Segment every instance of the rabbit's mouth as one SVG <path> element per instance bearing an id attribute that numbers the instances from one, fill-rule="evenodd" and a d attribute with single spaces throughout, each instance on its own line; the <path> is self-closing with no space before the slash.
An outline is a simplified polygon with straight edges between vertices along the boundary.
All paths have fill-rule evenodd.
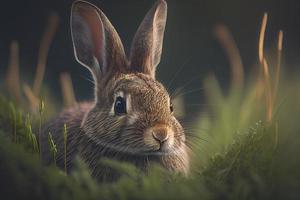
<path id="1" fill-rule="evenodd" d="M 136 152 L 136 155 L 153 156 L 161 157 L 166 156 L 176 156 L 180 155 L 180 151 L 182 151 L 181 147 L 180 146 L 176 147 L 171 146 L 166 144 L 167 145 L 159 145 L 161 146 L 157 149 L 150 150 L 144 151 Z"/>
<path id="2" fill-rule="evenodd" d="M 136 153 L 136 155 L 152 156 L 159 156 L 157 157 L 161 156 L 164 156 L 172 154 L 172 151 L 171 150 L 167 150 L 157 149 L 159 150 L 155 150 L 143 151 L 139 153 Z"/>
<path id="3" fill-rule="evenodd" d="M 151 151 L 150 154 L 152 153 L 152 154 L 160 156 L 168 155 L 172 155 L 170 154 L 174 153 L 174 148 L 173 148 L 168 144 L 160 144 L 158 149 Z"/>

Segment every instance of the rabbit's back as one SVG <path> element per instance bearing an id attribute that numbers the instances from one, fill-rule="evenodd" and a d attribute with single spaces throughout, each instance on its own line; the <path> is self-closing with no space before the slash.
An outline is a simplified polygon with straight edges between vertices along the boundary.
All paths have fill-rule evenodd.
<path id="1" fill-rule="evenodd" d="M 80 144 L 80 139 L 83 133 L 80 127 L 85 114 L 89 111 L 93 104 L 91 103 L 80 103 L 73 107 L 68 109 L 61 113 L 58 117 L 54 119 L 49 123 L 46 126 L 42 132 L 41 148 L 42 152 L 42 157 L 43 163 L 48 165 L 54 162 L 54 159 L 51 153 L 49 142 L 49 133 L 51 134 L 57 149 L 56 161 L 56 165 L 61 168 L 64 168 L 65 158 L 67 162 L 67 169 L 70 170 L 73 161 L 75 157 L 78 152 L 79 142 Z M 64 125 L 66 125 L 67 131 L 66 156 L 65 153 L 64 130 Z"/>

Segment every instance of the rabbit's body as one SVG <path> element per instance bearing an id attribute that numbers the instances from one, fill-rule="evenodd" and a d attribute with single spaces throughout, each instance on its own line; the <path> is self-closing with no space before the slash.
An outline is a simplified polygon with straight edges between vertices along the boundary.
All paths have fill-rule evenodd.
<path id="1" fill-rule="evenodd" d="M 101 10 L 86 2 L 80 1 L 75 2 L 72 9 L 71 25 L 75 56 L 79 62 L 90 70 L 95 81 L 95 99 L 93 103 L 80 104 L 74 108 L 64 112 L 45 130 L 54 134 L 54 140 L 58 147 L 57 165 L 63 168 L 64 158 L 63 125 L 67 125 L 68 134 L 67 147 L 67 165 L 70 170 L 76 155 L 82 158 L 89 167 L 93 175 L 102 180 L 111 180 L 118 176 L 113 170 L 102 165 L 101 158 L 115 159 L 132 163 L 142 170 L 146 170 L 151 163 L 157 163 L 171 171 L 187 173 L 189 168 L 189 161 L 188 148 L 185 143 L 185 136 L 183 128 L 173 115 L 173 108 L 168 93 L 161 83 L 155 80 L 155 70 L 160 60 L 163 36 L 166 19 L 166 1 L 159 0 L 146 16 L 134 39 L 129 62 L 126 56 L 120 39 L 115 30 Z M 43 156 L 45 161 L 51 161 L 48 145 L 44 144 Z M 46 136 L 42 141 L 47 141 Z"/>
<path id="2" fill-rule="evenodd" d="M 79 151 L 80 141 L 83 134 L 80 126 L 83 119 L 85 115 L 91 108 L 93 104 L 91 103 L 82 103 L 64 111 L 56 118 L 48 124 L 43 131 L 42 138 L 42 159 L 45 164 L 50 164 L 54 162 L 53 157 L 51 154 L 50 149 L 49 143 L 48 141 L 49 133 L 51 133 L 52 137 L 57 149 L 56 162 L 57 166 L 63 169 L 65 164 L 65 151 L 64 130 L 64 126 L 66 123 L 67 131 L 67 157 L 66 155 L 67 161 L 67 170 L 70 171 L 74 160 Z"/>

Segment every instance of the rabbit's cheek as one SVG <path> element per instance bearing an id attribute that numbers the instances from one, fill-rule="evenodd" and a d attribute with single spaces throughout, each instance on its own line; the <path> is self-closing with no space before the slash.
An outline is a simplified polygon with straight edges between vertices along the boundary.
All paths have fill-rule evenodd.
<path id="1" fill-rule="evenodd" d="M 127 125 L 132 125 L 139 119 L 139 115 L 136 113 L 134 113 L 127 116 Z"/>
<path id="2" fill-rule="evenodd" d="M 162 152 L 168 153 L 172 153 L 171 152 L 173 148 L 175 143 L 174 138 L 175 137 L 171 136 L 162 144 L 161 143 L 161 147 L 160 147 Z"/>

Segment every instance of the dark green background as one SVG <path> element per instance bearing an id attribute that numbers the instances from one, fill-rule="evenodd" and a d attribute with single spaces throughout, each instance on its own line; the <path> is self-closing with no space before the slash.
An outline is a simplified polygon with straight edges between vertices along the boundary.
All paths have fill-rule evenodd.
<path id="1" fill-rule="evenodd" d="M 230 28 L 240 50 L 247 74 L 257 62 L 257 50 L 258 36 L 261 19 L 265 11 L 269 13 L 269 19 L 266 44 L 267 49 L 275 47 L 278 29 L 284 29 L 284 64 L 291 69 L 296 69 L 299 62 L 300 45 L 300 1 L 294 0 L 251 0 L 247 1 L 235 0 L 168 0 L 168 19 L 162 59 L 158 69 L 158 79 L 167 85 L 183 64 L 182 69 L 171 86 L 171 90 L 179 87 L 192 80 L 185 90 L 200 88 L 202 80 L 211 72 L 215 73 L 225 89 L 229 82 L 229 64 L 223 50 L 212 34 L 213 27 L 219 23 L 224 23 Z M 46 75 L 46 83 L 53 91 L 59 94 L 58 73 L 65 71 L 71 72 L 76 92 L 77 99 L 81 100 L 90 99 L 92 95 L 92 85 L 86 80 L 90 74 L 78 64 L 74 60 L 69 31 L 69 20 L 71 0 L 12 0 L 1 2 L 0 22 L 1 26 L 0 37 L 0 75 L 2 80 L 7 67 L 9 54 L 9 45 L 12 40 L 18 40 L 20 44 L 22 78 L 31 84 L 35 68 L 39 43 L 49 15 L 53 10 L 60 15 L 60 25 L 49 53 Z M 103 10 L 114 25 L 122 38 L 126 51 L 130 48 L 131 40 L 139 24 L 154 1 L 150 0 L 96 0 L 92 1 Z M 188 104 L 203 103 L 202 90 L 186 95 Z"/>

